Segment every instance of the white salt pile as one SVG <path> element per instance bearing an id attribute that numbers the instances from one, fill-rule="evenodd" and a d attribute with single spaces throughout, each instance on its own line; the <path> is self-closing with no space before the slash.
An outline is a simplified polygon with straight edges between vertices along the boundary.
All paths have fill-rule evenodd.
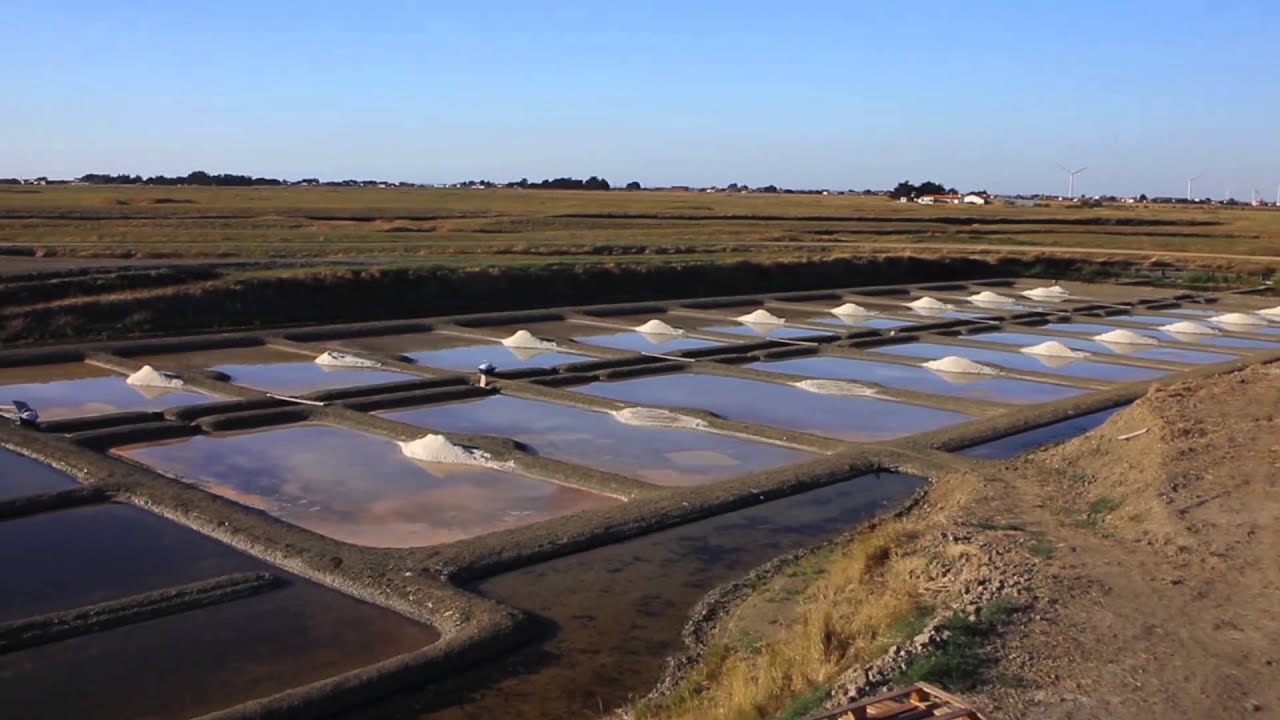
<path id="1" fill-rule="evenodd" d="M 1266 321 L 1255 316 L 1243 313 L 1233 312 L 1211 317 L 1210 321 L 1218 324 L 1227 325 L 1265 325 Z"/>
<path id="2" fill-rule="evenodd" d="M 620 410 L 610 411 L 610 415 L 624 424 L 652 427 L 677 428 L 702 428 L 706 426 L 706 422 L 700 419 L 657 408 L 635 407 L 630 407 Z"/>
<path id="3" fill-rule="evenodd" d="M 1164 332 L 1175 335 L 1216 335 L 1220 333 L 1217 330 L 1211 327 L 1192 321 L 1180 321 L 1159 328 Z"/>
<path id="4" fill-rule="evenodd" d="M 347 353 L 335 351 L 327 351 L 314 358 L 314 363 L 324 366 L 358 368 L 375 368 L 383 366 L 381 362 Z"/>
<path id="5" fill-rule="evenodd" d="M 943 310 L 952 309 L 953 306 L 929 296 L 925 296 L 906 304 L 908 306 L 916 309 L 927 310 Z"/>
<path id="6" fill-rule="evenodd" d="M 555 342 L 539 339 L 527 330 L 522 329 L 500 342 L 505 346 L 511 348 L 517 348 L 540 349 L 549 350 L 558 348 Z"/>
<path id="7" fill-rule="evenodd" d="M 443 436 L 433 434 L 424 436 L 416 440 L 398 443 L 404 455 L 413 459 L 433 463 L 477 465 L 492 467 L 508 467 L 510 463 L 498 463 L 487 453 L 475 448 L 470 448 L 453 443 Z"/>
<path id="8" fill-rule="evenodd" d="M 858 396 L 872 396 L 876 395 L 875 389 L 856 383 L 836 380 L 814 379 L 801 380 L 790 384 L 796 387 L 811 392 L 829 395 Z"/>
<path id="9" fill-rule="evenodd" d="M 998 369 L 958 356 L 947 356 L 942 358 L 923 363 L 923 367 L 940 372 L 979 375 L 992 375 L 999 374 Z"/>
<path id="10" fill-rule="evenodd" d="M 1073 349 L 1063 343 L 1056 341 L 1047 341 L 1036 345 L 1021 348 L 1020 351 L 1027 354 L 1048 357 L 1078 359 L 1088 357 L 1089 353 Z"/>
<path id="11" fill-rule="evenodd" d="M 982 292 L 969 296 L 968 300 L 975 304 L 1011 304 L 1017 301 L 1013 298 L 990 291 L 982 291 Z"/>
<path id="12" fill-rule="evenodd" d="M 786 323 L 785 319 L 774 315 L 766 310 L 762 308 L 749 313 L 737 317 L 736 320 L 745 324 L 756 324 L 779 325 Z"/>
<path id="13" fill-rule="evenodd" d="M 140 387 L 177 388 L 183 387 L 185 384 L 181 377 L 173 373 L 160 371 L 149 365 L 145 365 L 125 379 L 127 384 Z"/>
<path id="14" fill-rule="evenodd" d="M 1257 311 L 1260 314 L 1272 320 L 1280 321 L 1280 306 L 1276 306 L 1274 307 L 1268 308 Z"/>
<path id="15" fill-rule="evenodd" d="M 1122 345 L 1158 345 L 1159 341 L 1154 338 L 1125 329 L 1119 329 L 1094 336 L 1093 339 L 1101 342 Z"/>
<path id="16" fill-rule="evenodd" d="M 1070 297 L 1070 293 L 1059 285 L 1053 285 L 1051 286 L 1039 287 L 1024 291 L 1020 294 L 1027 297 L 1039 300 L 1060 300 Z"/>
<path id="17" fill-rule="evenodd" d="M 859 315 L 872 315 L 876 314 L 875 312 L 853 303 L 845 303 L 830 310 L 831 314 L 848 316 Z"/>
<path id="18" fill-rule="evenodd" d="M 652 319 L 634 328 L 638 332 L 647 334 L 664 335 L 677 335 L 684 334 L 685 331 L 670 325 L 661 320 L 656 319 Z"/>

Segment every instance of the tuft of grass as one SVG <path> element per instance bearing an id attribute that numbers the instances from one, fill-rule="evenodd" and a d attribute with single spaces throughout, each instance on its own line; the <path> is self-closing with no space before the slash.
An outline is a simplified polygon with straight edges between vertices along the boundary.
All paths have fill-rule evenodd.
<path id="1" fill-rule="evenodd" d="M 1042 531 L 1035 534 L 1029 547 L 1029 551 L 1035 556 L 1044 559 L 1052 558 L 1056 552 L 1056 547 L 1046 533 Z"/>
<path id="2" fill-rule="evenodd" d="M 946 634 L 947 639 L 938 649 L 916 656 L 894 681 L 899 684 L 910 684 L 923 681 L 931 682 L 952 690 L 963 691 L 977 686 L 985 680 L 985 671 L 991 663 L 985 647 L 1009 616 L 1017 610 L 1017 605 L 1008 599 L 999 599 L 989 604 L 981 610 L 976 618 L 971 619 L 958 612 L 952 614 L 939 626 Z"/>
<path id="3" fill-rule="evenodd" d="M 828 553 L 811 555 L 792 572 L 811 581 L 797 600 L 796 615 L 783 630 L 760 645 L 729 643 L 710 651 L 678 691 L 658 700 L 642 703 L 633 709 L 634 718 L 673 720 L 761 720 L 765 718 L 800 718 L 812 711 L 828 696 L 832 682 L 849 668 L 870 662 L 888 646 L 919 633 L 935 611 L 923 602 L 924 585 L 930 573 L 931 562 L 912 543 L 920 531 L 911 518 L 893 520 L 857 535 L 852 541 Z"/>
<path id="4" fill-rule="evenodd" d="M 1120 506 L 1120 501 L 1110 496 L 1102 496 L 1091 503 L 1087 511 L 1083 524 L 1086 528 L 1096 528 L 1104 518 Z"/>
<path id="5" fill-rule="evenodd" d="M 801 720 L 819 709 L 830 695 L 830 685 L 825 685 L 812 688 L 796 696 L 775 716 L 775 720 Z"/>
<path id="6" fill-rule="evenodd" d="M 891 642 L 899 642 L 909 640 L 920 634 L 933 618 L 936 611 L 932 605 L 923 602 L 917 604 L 914 611 L 893 625 L 889 633 Z"/>
<path id="7" fill-rule="evenodd" d="M 982 530 L 993 531 L 1004 531 L 1025 532 L 1026 528 L 1017 523 L 1005 522 L 998 522 L 990 520 L 982 520 L 972 523 L 972 526 Z"/>

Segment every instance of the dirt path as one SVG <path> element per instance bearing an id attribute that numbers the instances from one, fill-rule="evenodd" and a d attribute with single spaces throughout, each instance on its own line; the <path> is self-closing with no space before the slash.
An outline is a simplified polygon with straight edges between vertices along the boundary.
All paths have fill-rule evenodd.
<path id="1" fill-rule="evenodd" d="M 1270 366 L 1196 385 L 1183 384 L 1155 392 L 1089 435 L 1047 452 L 1007 464 L 988 479 L 987 490 L 973 507 L 986 508 L 983 523 L 1017 528 L 993 532 L 1030 535 L 1027 549 L 1042 559 L 1032 577 L 1031 607 L 997 644 L 991 682 L 978 702 L 995 717 L 1035 719 L 1234 716 L 1243 712 L 1280 718 L 1280 484 L 1280 368 Z M 1122 441 L 1119 436 L 1145 430 L 1144 434 Z"/>

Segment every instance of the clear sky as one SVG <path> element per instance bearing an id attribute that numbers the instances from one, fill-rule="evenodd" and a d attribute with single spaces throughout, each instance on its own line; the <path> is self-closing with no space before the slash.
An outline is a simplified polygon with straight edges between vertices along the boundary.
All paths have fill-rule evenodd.
<path id="1" fill-rule="evenodd" d="M 1206 1 L 934 2 L 625 1 L 353 2 L 262 0 L 5 0 L 1 35 L 6 58 L 0 77 L 0 175 L 72 177 L 88 172 L 184 173 L 195 169 L 282 177 L 369 178 L 430 182 L 602 175 L 615 184 L 777 184 L 792 187 L 885 188 L 903 179 L 934 179 L 968 190 L 1066 192 L 1060 164 L 1090 167 L 1076 182 L 1081 193 L 1183 194 L 1187 176 L 1203 172 L 1196 194 L 1246 196 L 1254 186 L 1274 197 L 1280 178 L 1280 4 L 1269 0 Z"/>

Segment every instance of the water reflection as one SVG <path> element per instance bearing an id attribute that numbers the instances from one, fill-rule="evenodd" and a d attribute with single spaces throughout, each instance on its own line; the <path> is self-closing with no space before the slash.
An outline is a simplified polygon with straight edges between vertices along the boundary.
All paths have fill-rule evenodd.
<path id="1" fill-rule="evenodd" d="M 925 484 L 917 477 L 887 473 L 860 477 L 851 481 L 528 567 L 487 580 L 476 588 L 482 593 L 545 618 L 555 634 L 544 643 L 508 656 L 488 666 L 455 677 L 420 694 L 403 696 L 354 714 L 354 718 L 430 718 L 438 720 L 482 720 L 512 715 L 528 720 L 598 717 L 654 686 L 668 656 L 681 647 L 681 631 L 693 606 L 709 591 L 788 551 L 820 542 L 852 528 L 871 513 L 891 507 Z"/>
<path id="2" fill-rule="evenodd" d="M 519 440 L 544 455 L 634 477 L 662 485 L 695 485 L 802 460 L 813 456 L 806 452 L 695 430 L 644 427 L 624 424 L 607 414 L 574 407 L 505 396 L 496 396 L 474 401 L 444 404 L 388 413 L 394 419 L 446 431 L 506 436 Z"/>
<path id="3" fill-rule="evenodd" d="M 434 631 L 388 611 L 355 600 L 275 569 L 289 582 L 282 590 L 21 651 L 0 654 L 0 707 L 14 709 L 22 718 L 92 718 L 113 719 L 193 717 L 322 679 L 428 645 L 439 637 Z M 267 565 L 191 530 L 132 507 L 110 505 L 60 511 L 0 523 L 0 561 L 7 570 L 0 578 L 0 621 L 106 601 L 175 584 L 193 582 L 235 572 L 272 570 Z"/>
<path id="4" fill-rule="evenodd" d="M 128 385 L 125 376 L 106 369 L 83 363 L 67 363 L 54 365 L 0 368 L 0 404 L 7 404 L 15 400 L 24 401 L 36 409 L 42 420 L 51 420 L 99 415 L 123 411 L 157 411 L 169 408 L 213 401 L 212 396 L 191 390 L 176 390 L 169 388 L 145 388 Z"/>
<path id="5" fill-rule="evenodd" d="M 866 397 L 823 395 L 780 383 L 687 373 L 677 373 L 615 382 L 604 382 L 573 388 L 577 391 L 638 404 L 702 408 L 729 419 L 809 432 L 845 440 L 867 442 L 891 439 L 965 421 L 970 417 L 960 413 Z"/>
<path id="6" fill-rule="evenodd" d="M 420 462 L 404 456 L 394 441 L 375 435 L 315 423 L 244 433 L 201 436 L 166 443 L 119 448 L 116 452 L 246 505 L 259 508 L 283 520 L 345 542 L 380 547 L 401 547 L 449 542 L 617 502 L 611 498 L 493 468 Z"/>
<path id="7" fill-rule="evenodd" d="M 952 374 L 940 375 L 922 367 L 849 358 L 815 356 L 787 360 L 758 363 L 748 366 L 756 369 L 823 378 L 874 382 L 885 386 L 921 392 L 956 396 L 979 400 L 1019 404 L 1032 404 L 1052 401 L 1081 393 L 1081 389 L 1038 382 L 989 376 L 968 376 L 969 382 Z"/>

